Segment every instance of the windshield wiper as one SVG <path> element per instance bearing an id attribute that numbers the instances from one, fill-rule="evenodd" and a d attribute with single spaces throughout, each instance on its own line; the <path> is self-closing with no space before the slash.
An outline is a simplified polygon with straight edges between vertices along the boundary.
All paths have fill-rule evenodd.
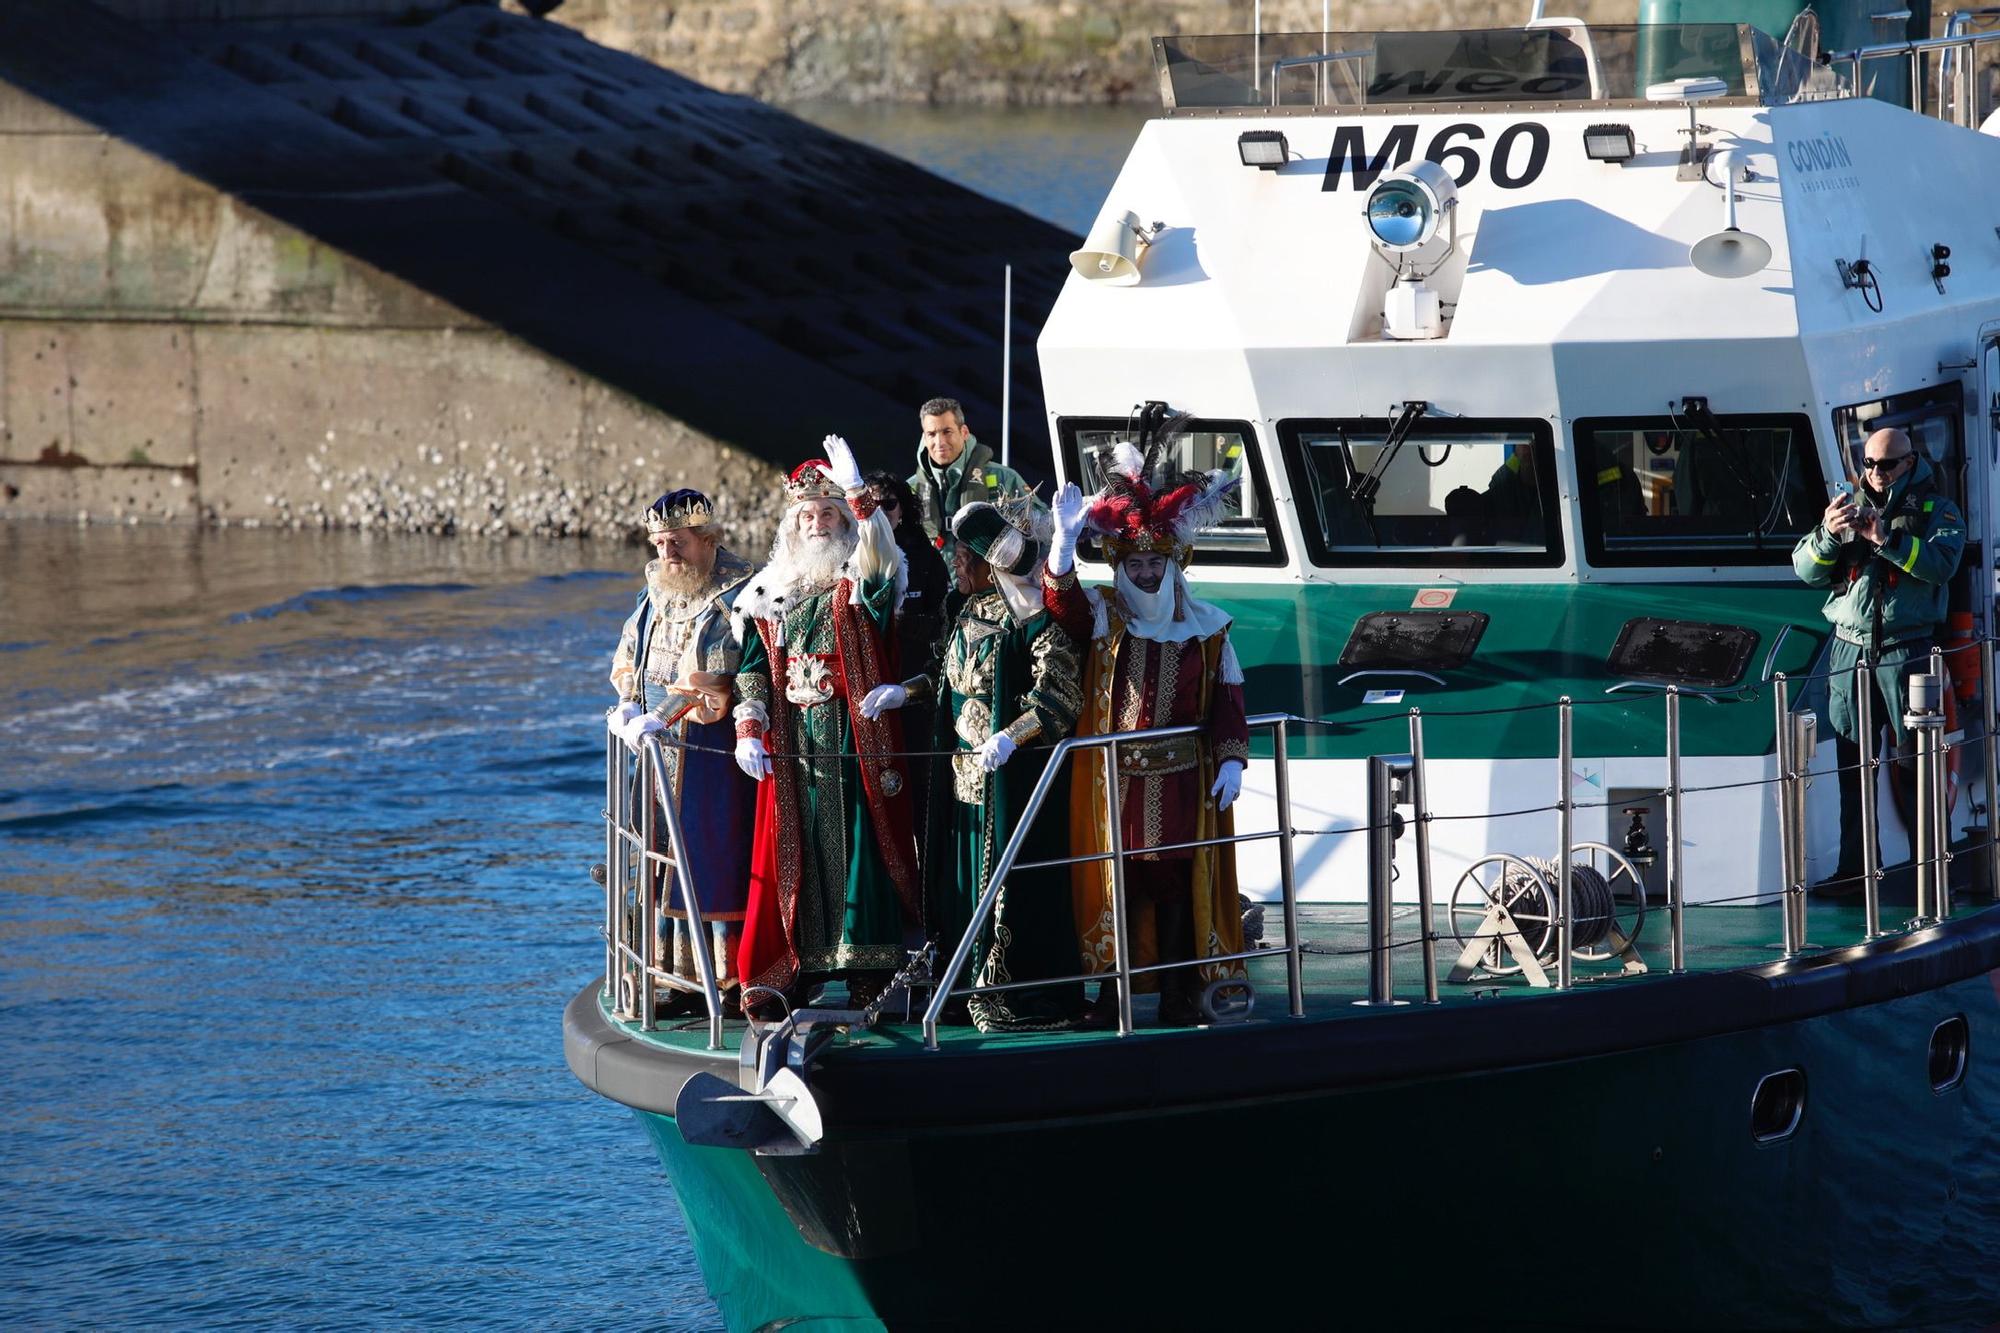
<path id="1" fill-rule="evenodd" d="M 1427 401 L 1404 401 L 1396 419 L 1392 424 L 1374 463 L 1365 475 L 1350 477 L 1349 497 L 1371 513 L 1384 474 L 1407 439 L 1415 423 L 1429 408 Z"/>

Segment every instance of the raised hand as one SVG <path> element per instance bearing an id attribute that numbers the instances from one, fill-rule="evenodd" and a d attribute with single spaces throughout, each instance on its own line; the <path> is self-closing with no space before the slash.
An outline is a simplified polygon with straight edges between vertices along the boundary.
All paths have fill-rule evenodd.
<path id="1" fill-rule="evenodd" d="M 850 446 L 843 438 L 829 433 L 821 443 L 827 459 L 832 480 L 846 491 L 861 490 L 865 483 Z"/>
<path id="2" fill-rule="evenodd" d="M 1087 506 L 1079 487 L 1073 482 L 1065 484 L 1055 497 L 1052 506 L 1054 528 L 1050 555 L 1047 564 L 1048 573 L 1059 576 L 1067 574 L 1074 566 L 1074 553 L 1084 522 Z"/>

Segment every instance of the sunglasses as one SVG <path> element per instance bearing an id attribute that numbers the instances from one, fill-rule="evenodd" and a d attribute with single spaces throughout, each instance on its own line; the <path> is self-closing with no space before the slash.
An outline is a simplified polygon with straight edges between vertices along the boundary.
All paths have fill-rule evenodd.
<path id="1" fill-rule="evenodd" d="M 1913 455 L 1906 453 L 1888 458 L 1864 458 L 1861 465 L 1864 470 L 1885 471 L 1893 469 Z"/>

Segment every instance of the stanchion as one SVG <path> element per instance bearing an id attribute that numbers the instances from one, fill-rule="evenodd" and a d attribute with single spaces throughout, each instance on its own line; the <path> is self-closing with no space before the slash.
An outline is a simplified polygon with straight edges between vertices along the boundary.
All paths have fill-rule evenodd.
<path id="1" fill-rule="evenodd" d="M 1782 886 L 1780 903 L 1783 955 L 1788 959 L 1798 956 L 1802 943 L 1802 933 L 1796 928 L 1793 899 L 1802 891 L 1801 874 L 1794 862 L 1796 843 L 1793 827 L 1795 814 L 1793 797 L 1794 767 L 1788 678 L 1780 671 L 1773 676 L 1775 719 L 1775 749 L 1777 780 L 1778 829 Z"/>
<path id="2" fill-rule="evenodd" d="M 1558 852 L 1556 864 L 1557 924 L 1557 990 L 1571 989 L 1573 968 L 1572 951 L 1573 922 L 1572 879 L 1573 833 L 1570 788 L 1573 759 L 1573 702 L 1567 695 L 1560 697 L 1558 708 Z"/>
<path id="3" fill-rule="evenodd" d="M 1917 899 L 1915 925 L 1929 925 L 1939 920 L 1940 850 L 1936 820 L 1939 802 L 1934 799 L 1933 790 L 1940 768 L 1937 742 L 1942 726 L 1939 677 L 1917 673 L 1908 678 L 1905 724 L 1913 738 L 1917 771 L 1917 787 L 1912 813 L 1915 835 Z"/>
<path id="4" fill-rule="evenodd" d="M 1368 1005 L 1383 1006 L 1396 1004 L 1393 982 L 1393 886 L 1394 874 L 1396 782 L 1410 771 L 1412 757 L 1374 755 L 1367 760 L 1368 824 L 1368 893 L 1369 991 Z"/>
<path id="5" fill-rule="evenodd" d="M 1996 738 L 1996 712 L 1995 645 L 1990 635 L 1980 641 L 1982 672 L 1980 682 L 1984 726 L 1986 862 L 1989 897 L 2000 903 L 2000 804 L 1995 798 L 2000 795 L 2000 738 Z"/>
<path id="6" fill-rule="evenodd" d="M 1670 970 L 1675 973 L 1685 972 L 1684 895 L 1683 889 L 1680 703 L 1681 696 L 1678 686 L 1669 686 L 1665 699 L 1666 729 L 1667 783 L 1664 798 L 1665 805 L 1666 871 L 1670 929 Z"/>
<path id="7" fill-rule="evenodd" d="M 1118 1029 L 1119 1036 L 1130 1036 L 1133 1030 L 1131 960 L 1119 772 L 1119 742 L 1114 739 L 1107 746 L 1104 754 L 1105 804 L 1109 845 L 1116 969 Z"/>
<path id="8" fill-rule="evenodd" d="M 1433 890 L 1422 717 L 1420 708 L 1411 708 L 1409 727 L 1411 754 L 1410 782 L 1418 881 L 1419 913 L 1421 924 L 1421 955 L 1424 972 L 1425 1004 L 1440 1004 L 1436 951 L 1436 931 L 1433 916 Z"/>
<path id="9" fill-rule="evenodd" d="M 1860 758 L 1858 772 L 1853 779 L 1858 785 L 1859 796 L 1864 924 L 1864 940 L 1872 940 L 1883 935 L 1880 923 L 1880 892 L 1882 873 L 1878 840 L 1878 775 L 1879 741 L 1873 716 L 1876 687 L 1876 675 L 1870 655 L 1866 651 L 1855 669 L 1856 678 L 1855 695 Z"/>
<path id="10" fill-rule="evenodd" d="M 1288 759 L 1288 724 L 1280 720 L 1274 727 L 1274 772 L 1275 794 L 1279 824 L 1280 873 L 1287 947 L 1286 957 L 1289 1011 L 1292 1018 L 1304 1015 L 1302 942 L 1299 934 Z"/>

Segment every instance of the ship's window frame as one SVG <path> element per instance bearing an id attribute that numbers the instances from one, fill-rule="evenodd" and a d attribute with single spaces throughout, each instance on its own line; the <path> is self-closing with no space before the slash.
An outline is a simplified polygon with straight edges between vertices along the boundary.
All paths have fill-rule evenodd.
<path id="1" fill-rule="evenodd" d="M 1965 470 L 1967 466 L 1964 423 L 1964 386 L 1957 380 L 1944 380 L 1935 385 L 1835 407 L 1830 415 L 1835 448 L 1851 479 L 1856 479 L 1867 436 L 1877 429 L 1891 426 L 1907 428 L 1911 423 L 1937 421 L 1948 431 L 1949 445 L 1942 457 L 1925 451 L 1941 489 L 1964 508 L 1966 501 Z M 1920 447 L 1921 434 L 1912 434 L 1913 447 Z"/>
<path id="2" fill-rule="evenodd" d="M 1798 535 L 1778 535 L 1760 552 L 1747 543 L 1740 548 L 1692 545 L 1677 550 L 1671 538 L 1614 551 L 1606 547 L 1597 505 L 1583 502 L 1595 492 L 1596 474 L 1586 477 L 1584 472 L 1597 466 L 1593 435 L 1600 431 L 1627 432 L 1668 432 L 1689 430 L 1689 418 L 1670 414 L 1584 416 L 1571 422 L 1570 454 L 1585 557 L 1591 566 L 1600 568 L 1691 567 L 1748 568 L 1788 566 Z M 1750 430 L 1791 428 L 1800 457 L 1809 459 L 1816 472 L 1822 465 L 1811 418 L 1802 413 L 1741 413 L 1715 416 L 1718 427 Z M 1824 475 L 1819 478 L 1821 492 L 1826 491 Z"/>
<path id="3" fill-rule="evenodd" d="M 1243 441 L 1249 483 L 1253 488 L 1261 524 L 1270 549 L 1263 552 L 1210 547 L 1197 544 L 1192 566 L 1195 571 L 1208 567 L 1284 567 L 1289 561 L 1281 524 L 1278 520 L 1256 428 L 1249 420 L 1199 417 L 1186 423 L 1189 432 L 1234 433 Z M 1058 416 L 1056 424 L 1064 477 L 1089 490 L 1096 480 L 1083 476 L 1078 438 L 1084 431 L 1109 431 L 1125 435 L 1134 427 L 1130 417 Z M 1086 536 L 1079 549 L 1080 558 L 1104 564 L 1104 559 L 1094 540 Z"/>
<path id="4" fill-rule="evenodd" d="M 1307 558 L 1316 566 L 1327 568 L 1559 568 L 1566 562 L 1565 534 L 1555 480 L 1556 466 L 1537 470 L 1537 485 L 1545 543 L 1543 547 L 1516 551 L 1454 547 L 1394 547 L 1373 551 L 1332 550 L 1326 543 L 1317 509 L 1299 498 L 1311 495 L 1318 484 L 1304 454 L 1303 436 L 1350 432 L 1384 435 L 1393 423 L 1389 417 L 1285 418 L 1276 423 L 1281 455 L 1286 468 Z M 1547 418 L 1419 417 L 1410 429 L 1405 447 L 1414 450 L 1427 439 L 1472 433 L 1525 434 L 1548 456 L 1553 457 L 1554 435 Z"/>

